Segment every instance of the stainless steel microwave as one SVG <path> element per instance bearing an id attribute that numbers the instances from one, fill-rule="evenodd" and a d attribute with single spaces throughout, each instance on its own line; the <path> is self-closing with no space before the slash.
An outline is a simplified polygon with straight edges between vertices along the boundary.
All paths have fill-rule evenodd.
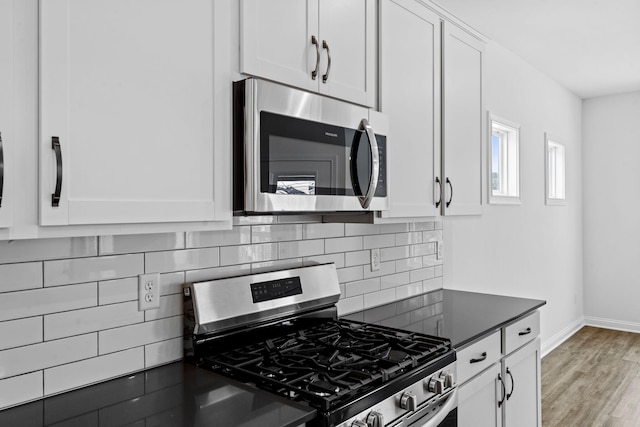
<path id="1" fill-rule="evenodd" d="M 263 80 L 250 78 L 234 83 L 234 211 L 236 215 L 274 213 L 383 211 L 389 208 L 387 173 L 387 122 L 385 116 L 378 112 L 342 101 Z"/>

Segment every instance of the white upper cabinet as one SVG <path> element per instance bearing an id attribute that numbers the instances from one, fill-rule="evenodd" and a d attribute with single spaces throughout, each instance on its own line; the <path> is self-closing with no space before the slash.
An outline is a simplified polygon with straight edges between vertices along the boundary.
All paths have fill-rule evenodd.
<path id="1" fill-rule="evenodd" d="M 443 214 L 448 215 L 470 215 L 481 214 L 482 202 L 482 152 L 485 122 L 483 118 L 483 86 L 482 82 L 484 55 L 484 43 L 470 34 L 448 22 L 444 22 L 443 33 L 443 76 L 442 111 L 443 117 L 442 154 L 444 199 L 443 197 Z"/>
<path id="2" fill-rule="evenodd" d="M 14 162 L 15 158 L 12 154 L 16 146 L 13 131 L 13 51 L 13 0 L 0 0 L 0 59 L 0 107 L 0 227 L 10 227 L 13 222 L 13 198 L 12 189 L 13 174 L 16 166 Z"/>
<path id="3" fill-rule="evenodd" d="M 389 117 L 392 135 L 388 163 L 391 209 L 382 213 L 382 217 L 421 217 L 438 215 L 437 199 L 441 198 L 436 182 L 440 174 L 440 18 L 415 0 L 383 0 L 381 4 L 380 35 L 380 110 Z"/>
<path id="4" fill-rule="evenodd" d="M 371 106 L 375 105 L 376 63 L 376 2 L 369 0 L 241 0 L 240 6 L 241 36 L 241 48 L 240 71 L 245 74 L 256 76 L 294 86 L 363 105 Z"/>
<path id="5" fill-rule="evenodd" d="M 229 158 L 217 158 L 216 144 L 231 143 L 219 139 L 216 118 L 230 119 L 222 110 L 230 108 L 230 103 L 221 96 L 217 105 L 215 96 L 226 92 L 216 92 L 214 70 L 214 2 L 207 0 L 154 0 L 47 0 L 40 3 L 40 225 L 147 223 L 205 221 L 216 221 L 216 180 L 230 175 Z"/>

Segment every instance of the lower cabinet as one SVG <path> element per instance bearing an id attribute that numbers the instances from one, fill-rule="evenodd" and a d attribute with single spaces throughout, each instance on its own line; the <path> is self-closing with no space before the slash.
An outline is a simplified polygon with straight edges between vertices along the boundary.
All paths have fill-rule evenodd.
<path id="1" fill-rule="evenodd" d="M 505 383 L 506 397 L 503 404 L 504 426 L 535 427 L 541 426 L 540 361 L 540 339 L 538 338 L 519 350 L 504 358 L 502 362 L 502 374 Z"/>
<path id="2" fill-rule="evenodd" d="M 503 392 L 501 388 L 501 368 L 499 363 L 489 368 L 466 383 L 459 388 L 458 426 L 493 427 L 502 426 L 502 412 L 496 403 L 500 401 Z"/>

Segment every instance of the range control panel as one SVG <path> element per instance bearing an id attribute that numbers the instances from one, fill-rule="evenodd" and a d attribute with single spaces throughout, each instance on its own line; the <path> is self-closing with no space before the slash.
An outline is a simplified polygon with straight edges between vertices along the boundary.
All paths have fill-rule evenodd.
<path id="1" fill-rule="evenodd" d="M 280 279 L 250 284 L 252 297 L 254 303 L 258 303 L 294 295 L 302 294 L 302 289 L 300 277 L 296 276 Z"/>

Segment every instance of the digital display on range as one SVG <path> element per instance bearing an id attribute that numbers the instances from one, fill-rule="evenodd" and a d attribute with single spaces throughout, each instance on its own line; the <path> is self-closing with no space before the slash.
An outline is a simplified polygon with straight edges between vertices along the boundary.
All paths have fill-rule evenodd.
<path id="1" fill-rule="evenodd" d="M 295 277 L 250 284 L 253 302 L 256 303 L 282 298 L 294 295 L 302 294 L 302 291 L 300 277 Z"/>

